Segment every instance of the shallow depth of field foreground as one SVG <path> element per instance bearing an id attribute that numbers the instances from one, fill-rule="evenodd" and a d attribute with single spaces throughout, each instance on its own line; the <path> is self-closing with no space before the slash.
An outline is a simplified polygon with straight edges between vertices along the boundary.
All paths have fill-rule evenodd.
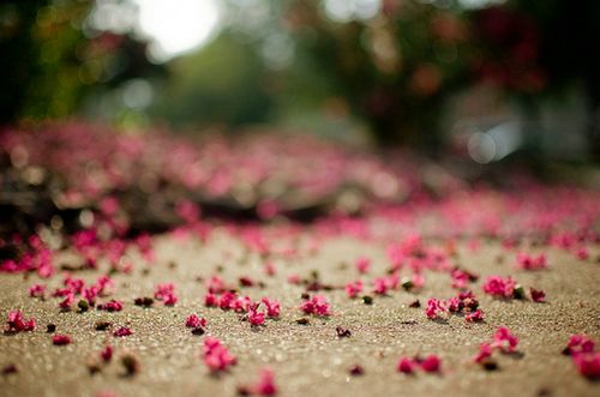
<path id="1" fill-rule="evenodd" d="M 563 184 L 548 186 L 523 175 L 508 174 L 505 188 L 482 184 L 468 185 L 454 179 L 432 185 L 425 183 L 426 162 L 400 154 L 389 158 L 365 152 L 348 152 L 342 147 L 307 138 L 279 138 L 268 135 L 249 136 L 241 148 L 216 136 L 199 143 L 161 139 L 161 135 L 119 136 L 86 125 L 65 125 L 43 131 L 7 131 L 1 144 L 12 164 L 3 175 L 14 201 L 3 203 L 5 239 L 1 242 L 0 307 L 4 325 L 0 341 L 0 395 L 46 395 L 139 396 L 152 395 L 372 395 L 456 395 L 591 396 L 599 393 L 600 354 L 594 344 L 600 342 L 600 232 L 600 193 L 596 190 Z M 79 173 L 82 159 L 68 148 L 88 138 L 95 142 L 84 155 L 87 173 Z M 300 161 L 314 168 L 293 168 Z"/>

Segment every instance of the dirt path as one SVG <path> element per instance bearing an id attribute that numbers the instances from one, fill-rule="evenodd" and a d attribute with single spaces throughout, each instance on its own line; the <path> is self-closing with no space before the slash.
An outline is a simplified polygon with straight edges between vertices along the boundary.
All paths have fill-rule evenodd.
<path id="1" fill-rule="evenodd" d="M 55 297 L 44 301 L 28 297 L 28 288 L 39 279 L 35 275 L 26 280 L 22 275 L 0 274 L 0 313 L 5 320 L 8 310 L 18 309 L 37 320 L 36 331 L 0 336 L 0 367 L 15 363 L 18 373 L 0 375 L 0 396 L 95 396 L 101 391 L 112 391 L 118 396 L 234 396 L 239 385 L 256 381 L 260 368 L 271 366 L 281 396 L 477 396 L 600 396 L 600 384 L 581 377 L 569 357 L 560 354 L 571 334 L 582 333 L 600 341 L 600 264 L 594 260 L 600 252 L 593 252 L 588 261 L 579 261 L 559 249 L 545 247 L 550 269 L 530 272 L 512 268 L 515 251 L 506 252 L 497 242 L 487 242 L 474 252 L 461 242 L 453 261 L 483 276 L 472 286 L 486 315 L 485 323 L 470 323 L 454 315 L 446 323 L 427 320 L 423 308 L 409 308 L 409 304 L 418 298 L 423 306 L 429 297 L 448 298 L 455 295 L 446 273 L 427 272 L 425 285 L 420 292 L 392 291 L 388 297 L 375 297 L 373 306 L 349 299 L 343 289 L 320 292 L 332 303 L 333 315 L 328 319 L 310 318 L 309 325 L 300 325 L 295 321 L 305 316 L 298 310 L 304 287 L 285 282 L 291 273 L 306 277 L 317 269 L 322 284 L 341 285 L 360 276 L 352 263 L 360 255 L 370 256 L 374 265 L 367 279 L 384 274 L 388 265 L 384 246 L 340 237 L 325 243 L 318 254 L 288 260 L 274 259 L 277 273 L 273 278 L 264 275 L 262 258 L 246 252 L 238 240 L 218 232 L 206 243 L 159 238 L 156 244 L 156 259 L 148 272 L 142 271 L 147 266 L 136 262 L 132 275 L 115 274 L 116 292 L 114 297 L 123 300 L 126 308 L 117 314 L 97 311 L 61 313 Z M 283 306 L 280 320 L 267 320 L 265 327 L 254 330 L 235 313 L 203 307 L 205 284 L 197 279 L 211 277 L 221 265 L 223 280 L 236 284 L 239 276 L 250 276 L 265 283 L 264 287 L 243 288 L 241 292 L 256 300 L 264 296 L 279 300 Z M 221 339 L 238 360 L 238 365 L 220 376 L 211 376 L 200 358 L 203 336 L 192 335 L 183 323 L 192 312 L 208 319 L 207 334 Z M 544 289 L 548 303 L 495 300 L 481 292 L 482 279 L 491 274 L 511 275 L 527 289 L 531 286 Z M 519 337 L 518 355 L 498 355 L 499 371 L 486 371 L 471 361 L 480 343 L 490 340 L 498 326 L 506 326 Z M 404 375 L 395 371 L 399 356 L 435 353 L 443 360 L 441 374 Z M 149 310 L 132 304 L 135 297 L 152 295 L 156 283 L 174 282 L 180 302 L 169 308 L 158 302 Z M 92 376 L 88 368 L 108 342 L 115 347 L 115 359 Z M 110 332 L 94 330 L 97 321 L 110 321 L 115 326 L 128 325 L 134 335 L 116 339 Z M 56 324 L 56 333 L 71 335 L 74 342 L 67 346 L 53 346 L 45 327 L 50 323 Z M 131 352 L 139 360 L 140 370 L 133 376 L 125 376 L 119 358 Z M 336 326 L 348 328 L 352 334 L 350 338 L 337 338 Z M 350 376 L 349 368 L 357 364 L 364 368 L 364 376 Z M 100 273 L 90 271 L 76 275 L 92 282 Z M 49 282 L 50 291 L 59 285 L 59 276 Z"/>

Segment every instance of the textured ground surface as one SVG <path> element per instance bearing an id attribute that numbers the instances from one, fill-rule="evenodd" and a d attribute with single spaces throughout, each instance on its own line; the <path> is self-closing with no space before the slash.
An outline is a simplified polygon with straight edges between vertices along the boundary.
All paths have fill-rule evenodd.
<path id="1" fill-rule="evenodd" d="M 357 256 L 366 255 L 373 259 L 373 267 L 365 281 L 384 273 L 388 265 L 384 246 L 345 238 L 336 238 L 326 242 L 318 254 L 291 259 L 275 258 L 277 273 L 273 278 L 263 274 L 261 257 L 247 252 L 240 242 L 217 230 L 205 244 L 195 240 L 181 241 L 164 237 L 156 240 L 156 260 L 147 273 L 144 264 L 136 265 L 131 275 L 116 274 L 116 297 L 124 301 L 125 309 L 118 313 L 91 311 L 86 313 L 60 312 L 55 298 L 42 301 L 28 297 L 27 288 L 39 279 L 35 276 L 0 274 L 0 313 L 4 319 L 9 310 L 20 308 L 25 314 L 36 318 L 37 330 L 13 335 L 0 335 L 0 365 L 16 364 L 18 373 L 0 376 L 0 396 L 40 396 L 95 395 L 104 390 L 122 396 L 173 395 L 235 396 L 238 385 L 254 381 L 261 367 L 273 367 L 281 396 L 399 395 L 416 396 L 600 396 L 600 385 L 579 375 L 570 359 L 560 354 L 571 334 L 584 333 L 596 340 L 600 339 L 600 265 L 596 259 L 600 252 L 592 251 L 589 261 L 580 261 L 555 248 L 543 247 L 549 259 L 549 269 L 535 272 L 518 271 L 513 267 L 515 251 L 506 251 L 496 242 L 485 242 L 475 251 L 460 242 L 454 262 L 483 276 L 473 287 L 486 314 L 486 323 L 467 323 L 463 318 L 451 317 L 447 323 L 428 320 L 422 310 L 407 307 L 417 297 L 423 305 L 430 296 L 445 299 L 457 294 L 450 288 L 448 274 L 427 273 L 425 287 L 419 292 L 394 291 L 387 297 L 376 297 L 373 306 L 364 305 L 361 300 L 350 300 L 342 289 L 322 292 L 332 304 L 334 315 L 327 320 L 311 318 L 309 325 L 298 325 L 295 320 L 304 317 L 298 309 L 304 287 L 286 283 L 287 276 L 295 272 L 304 278 L 317 269 L 323 283 L 341 285 L 360 276 L 353 265 Z M 266 283 L 264 287 L 243 288 L 242 292 L 257 300 L 265 295 L 282 301 L 282 315 L 278 321 L 268 320 L 265 327 L 254 330 L 235 313 L 205 308 L 202 300 L 206 290 L 203 280 L 215 273 L 221 265 L 224 280 L 236 285 L 238 276 L 249 275 Z M 230 372 L 217 376 L 210 375 L 200 358 L 203 336 L 195 336 L 184 326 L 185 318 L 193 312 L 208 318 L 207 333 L 222 340 L 240 362 Z M 546 290 L 548 303 L 542 304 L 529 301 L 497 301 L 481 292 L 482 279 L 489 274 L 511 275 L 526 288 L 532 286 Z M 519 338 L 518 355 L 498 355 L 499 371 L 486 372 L 472 361 L 480 343 L 489 340 L 498 326 L 508 326 Z M 439 354 L 443 371 L 438 375 L 422 373 L 408 377 L 395 370 L 400 355 Z M 159 301 L 153 308 L 145 309 L 133 305 L 133 298 L 152 295 L 155 285 L 161 282 L 175 282 L 180 300 L 174 307 L 165 307 Z M 116 347 L 116 359 L 95 375 L 90 375 L 87 365 L 95 360 L 107 342 Z M 134 334 L 128 337 L 114 338 L 110 332 L 96 331 L 94 325 L 99 319 L 130 326 Z M 141 365 L 139 374 L 126 378 L 118 358 L 127 353 L 135 354 Z M 75 342 L 67 346 L 53 346 L 50 334 L 45 333 L 48 322 L 56 324 L 57 332 L 71 335 Z M 351 377 L 348 369 L 357 363 L 366 370 L 363 376 Z M 335 326 L 351 329 L 351 338 L 337 338 Z M 90 281 L 97 279 L 98 273 L 90 271 L 77 274 Z M 60 278 L 53 278 L 48 287 L 59 287 Z M 530 252 L 543 252 L 538 248 L 527 247 Z"/>

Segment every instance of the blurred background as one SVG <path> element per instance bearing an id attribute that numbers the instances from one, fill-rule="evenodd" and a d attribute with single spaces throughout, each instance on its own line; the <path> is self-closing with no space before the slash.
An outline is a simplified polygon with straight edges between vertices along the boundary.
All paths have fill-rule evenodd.
<path id="1" fill-rule="evenodd" d="M 266 128 L 284 131 L 307 131 L 320 136 L 368 147 L 408 147 L 433 156 L 453 156 L 481 164 L 496 162 L 522 152 L 548 159 L 582 162 L 597 161 L 600 157 L 600 3 L 596 0 L 271 0 L 4 0 L 0 5 L 0 124 L 10 125 L 57 119 L 77 119 L 107 122 L 123 129 L 164 128 L 186 134 L 212 130 L 232 134 L 248 128 Z"/>

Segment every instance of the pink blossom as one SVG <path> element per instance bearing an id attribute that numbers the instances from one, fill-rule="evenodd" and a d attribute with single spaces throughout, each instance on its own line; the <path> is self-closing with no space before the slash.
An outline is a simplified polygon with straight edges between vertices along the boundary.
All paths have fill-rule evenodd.
<path id="1" fill-rule="evenodd" d="M 432 298 L 428 300 L 426 310 L 425 308 L 425 312 L 426 316 L 430 319 L 433 319 L 438 318 L 440 312 L 444 312 L 447 310 L 446 309 L 439 300 L 435 298 Z"/>
<path id="2" fill-rule="evenodd" d="M 480 346 L 478 354 L 473 358 L 476 363 L 480 363 L 484 362 L 487 358 L 491 357 L 493 350 L 492 344 L 488 343 L 482 343 Z"/>
<path id="3" fill-rule="evenodd" d="M 204 341 L 203 358 L 205 364 L 211 372 L 219 372 L 228 370 L 229 367 L 236 364 L 237 360 L 222 344 L 218 339 L 211 337 L 206 337 Z"/>
<path id="4" fill-rule="evenodd" d="M 481 309 L 477 309 L 477 310 L 473 312 L 468 314 L 465 316 L 465 320 L 469 322 L 480 322 L 484 320 L 484 314 L 482 310 Z"/>
<path id="5" fill-rule="evenodd" d="M 52 294 L 53 297 L 65 297 L 69 295 L 74 295 L 74 293 L 70 288 L 66 287 L 64 288 L 57 288 Z"/>
<path id="6" fill-rule="evenodd" d="M 411 374 L 415 371 L 417 364 L 412 358 L 404 357 L 403 357 L 399 359 L 397 366 L 397 371 L 407 374 Z"/>
<path id="7" fill-rule="evenodd" d="M 38 266 L 37 271 L 38 275 L 42 278 L 46 279 L 51 277 L 55 272 L 55 270 L 51 263 L 43 263 Z"/>
<path id="8" fill-rule="evenodd" d="M 76 295 L 80 295 L 85 285 L 85 283 L 83 279 L 76 279 L 69 275 L 67 275 L 64 280 L 64 285 L 71 291 Z"/>
<path id="9" fill-rule="evenodd" d="M 318 296 L 316 295 L 301 304 L 300 309 L 306 314 L 311 314 L 324 317 L 330 316 L 331 314 L 330 304 L 326 300 L 325 296 Z"/>
<path id="10" fill-rule="evenodd" d="M 97 294 L 100 295 L 109 295 L 113 293 L 115 288 L 114 282 L 109 276 L 105 275 L 104 275 L 100 277 L 99 277 L 95 284 L 95 285 L 97 289 Z"/>
<path id="11" fill-rule="evenodd" d="M 536 257 L 522 252 L 517 253 L 517 266 L 522 269 L 527 270 L 539 270 L 547 268 L 547 259 L 545 254 L 541 254 Z"/>
<path id="12" fill-rule="evenodd" d="M 70 336 L 57 334 L 52 337 L 52 343 L 55 345 L 60 346 L 67 345 L 71 343 L 72 343 L 72 339 Z"/>
<path id="13" fill-rule="evenodd" d="M 512 298 L 516 287 L 516 283 L 510 276 L 504 279 L 500 276 L 489 276 L 486 280 L 483 286 L 483 291 L 487 294 L 494 296 L 506 298 Z"/>
<path id="14" fill-rule="evenodd" d="M 83 289 L 83 296 L 89 304 L 93 306 L 95 303 L 96 299 L 99 294 L 99 290 L 97 286 L 93 285 L 91 286 Z"/>
<path id="15" fill-rule="evenodd" d="M 263 312 L 258 312 L 259 303 L 258 303 L 251 306 L 249 311 L 248 314 L 248 320 L 251 326 L 259 326 L 264 325 L 265 319 L 265 313 Z"/>
<path id="16" fill-rule="evenodd" d="M 422 288 L 425 282 L 425 279 L 423 275 L 419 273 L 414 273 L 411 278 L 411 281 L 413 285 L 413 289 L 417 289 Z"/>
<path id="17" fill-rule="evenodd" d="M 206 284 L 209 292 L 215 294 L 220 294 L 224 292 L 226 288 L 224 283 L 222 279 L 218 276 L 213 276 L 207 280 Z"/>
<path id="18" fill-rule="evenodd" d="M 107 345 L 101 352 L 100 355 L 101 359 L 105 362 L 107 362 L 111 361 L 113 354 L 113 348 L 111 345 Z"/>
<path id="19" fill-rule="evenodd" d="M 371 261 L 369 258 L 365 257 L 361 257 L 356 260 L 356 267 L 358 271 L 360 274 L 364 274 L 368 273 L 371 267 Z"/>
<path id="20" fill-rule="evenodd" d="M 457 297 L 452 297 L 446 301 L 446 304 L 448 308 L 448 311 L 452 313 L 457 313 L 461 312 L 464 306 L 461 300 Z"/>
<path id="21" fill-rule="evenodd" d="M 154 250 L 152 244 L 152 240 L 149 234 L 145 233 L 141 233 L 134 241 L 134 245 L 135 244 L 145 260 L 148 262 L 154 261 Z"/>
<path id="22" fill-rule="evenodd" d="M 468 274 L 459 269 L 456 269 L 451 272 L 452 282 L 452 287 L 458 289 L 462 289 L 466 288 L 470 280 Z"/>
<path id="23" fill-rule="evenodd" d="M 569 340 L 568 344 L 564 351 L 568 354 L 573 355 L 580 353 L 586 353 L 591 352 L 595 350 L 595 342 L 587 336 L 583 335 L 572 335 Z"/>
<path id="24" fill-rule="evenodd" d="M 208 321 L 204 318 L 200 318 L 195 314 L 191 314 L 191 315 L 187 317 L 185 325 L 187 326 L 185 327 L 196 328 L 200 327 L 204 328 L 206 326 L 207 322 Z"/>
<path id="25" fill-rule="evenodd" d="M 499 327 L 494 335 L 494 341 L 491 347 L 498 348 L 504 352 L 508 352 L 509 353 L 514 351 L 518 343 L 518 338 L 510 332 L 509 328 L 503 327 Z"/>
<path id="26" fill-rule="evenodd" d="M 69 292 L 65 297 L 65 299 L 59 303 L 59 307 L 64 310 L 69 310 L 74 302 L 75 298 L 75 295 L 71 292 Z"/>
<path id="27" fill-rule="evenodd" d="M 168 294 L 163 300 L 164 304 L 167 306 L 172 306 L 176 304 L 178 300 L 177 296 L 176 296 L 173 294 Z"/>
<path id="28" fill-rule="evenodd" d="M 600 352 L 589 352 L 578 354 L 573 356 L 572 360 L 580 374 L 590 379 L 600 379 Z"/>
<path id="29" fill-rule="evenodd" d="M 576 257 L 580 260 L 584 261 L 588 259 L 589 257 L 589 252 L 587 248 L 583 247 L 579 247 L 575 252 Z"/>
<path id="30" fill-rule="evenodd" d="M 539 290 L 534 288 L 530 288 L 530 292 L 532 300 L 539 303 L 547 301 L 546 300 L 546 295 L 544 291 L 543 290 Z"/>
<path id="31" fill-rule="evenodd" d="M 113 332 L 113 336 L 118 337 L 123 337 L 132 335 L 133 333 L 130 328 L 126 327 L 121 327 L 119 328 Z"/>
<path id="32" fill-rule="evenodd" d="M 204 305 L 207 307 L 217 307 L 219 298 L 214 294 L 209 292 L 209 293 L 206 294 L 204 300 Z"/>
<path id="33" fill-rule="evenodd" d="M 237 299 L 237 298 L 236 294 L 230 291 L 226 291 L 221 296 L 218 303 L 219 307 L 223 310 L 229 310 L 233 308 L 232 306 Z"/>
<path id="34" fill-rule="evenodd" d="M 439 372 L 441 368 L 441 361 L 438 356 L 431 354 L 424 359 L 420 362 L 421 368 L 426 372 Z"/>
<path id="35" fill-rule="evenodd" d="M 357 281 L 346 284 L 345 289 L 346 293 L 348 294 L 349 298 L 353 299 L 355 298 L 362 292 L 363 288 L 363 284 L 361 280 L 357 280 Z"/>
<path id="36" fill-rule="evenodd" d="M 7 321 L 7 330 L 10 332 L 33 331 L 35 328 L 35 320 L 32 316 L 29 320 L 24 320 L 23 314 L 20 310 L 17 310 L 8 312 Z"/>
<path id="37" fill-rule="evenodd" d="M 115 300 L 113 299 L 109 301 L 102 304 L 99 304 L 97 307 L 98 310 L 102 310 L 110 312 L 117 312 L 122 310 L 123 309 L 123 305 L 121 301 Z"/>
<path id="38" fill-rule="evenodd" d="M 186 222 L 192 224 L 197 222 L 200 218 L 200 209 L 196 204 L 191 201 L 187 200 L 183 200 L 178 202 L 176 206 L 175 211 L 179 217 L 183 219 Z"/>
<path id="39" fill-rule="evenodd" d="M 29 296 L 32 297 L 43 297 L 45 292 L 46 286 L 42 284 L 33 284 L 29 289 Z"/>
<path id="40" fill-rule="evenodd" d="M 167 306 L 172 306 L 179 300 L 175 294 L 175 288 L 174 284 L 170 283 L 165 283 L 163 284 L 158 284 L 155 289 L 154 297 L 158 300 L 161 300 Z"/>
<path id="41" fill-rule="evenodd" d="M 273 299 L 269 299 L 268 297 L 264 297 L 261 301 L 265 306 L 267 310 L 267 316 L 270 318 L 278 318 L 280 315 L 280 304 L 277 300 Z"/>
<path id="42" fill-rule="evenodd" d="M 250 388 L 252 392 L 258 395 L 263 396 L 272 396 L 277 394 L 278 390 L 275 384 L 274 377 L 274 373 L 272 369 L 268 368 L 263 368 L 260 373 L 260 378 L 257 384 Z"/>
<path id="43" fill-rule="evenodd" d="M 234 310 L 235 312 L 240 313 L 246 313 L 249 311 L 251 307 L 254 303 L 251 298 L 247 296 L 242 296 L 244 297 L 237 297 L 230 303 L 229 308 Z"/>
<path id="44" fill-rule="evenodd" d="M 386 278 L 377 278 L 373 280 L 374 284 L 373 292 L 380 295 L 386 295 L 388 290 L 388 283 Z"/>
<path id="45" fill-rule="evenodd" d="M 272 277 L 273 276 L 276 274 L 276 269 L 273 263 L 273 262 L 268 261 L 264 263 L 264 270 L 267 275 Z"/>

